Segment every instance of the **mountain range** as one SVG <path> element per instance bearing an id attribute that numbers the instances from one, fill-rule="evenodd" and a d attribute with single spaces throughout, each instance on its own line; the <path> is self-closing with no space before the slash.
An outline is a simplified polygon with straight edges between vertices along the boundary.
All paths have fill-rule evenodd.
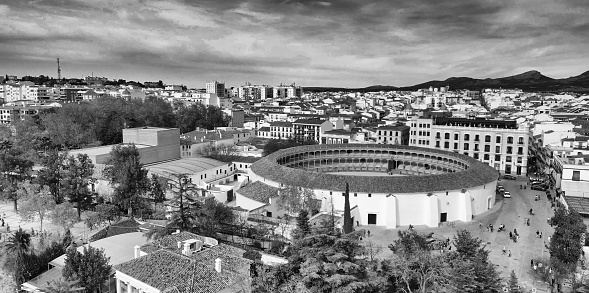
<path id="1" fill-rule="evenodd" d="M 485 88 L 517 88 L 525 91 L 548 92 L 589 92 L 589 70 L 579 75 L 560 79 L 556 79 L 548 77 L 535 70 L 511 76 L 498 78 L 477 79 L 468 77 L 451 77 L 445 80 L 434 80 L 411 86 L 402 87 L 390 86 L 376 85 L 363 88 L 345 88 L 323 87 L 304 87 L 305 91 L 358 91 L 362 92 L 377 91 L 390 91 L 394 90 L 401 91 L 408 91 L 422 89 L 431 87 L 438 88 L 445 86 L 449 86 L 450 90 L 462 89 L 477 90 L 481 90 Z"/>

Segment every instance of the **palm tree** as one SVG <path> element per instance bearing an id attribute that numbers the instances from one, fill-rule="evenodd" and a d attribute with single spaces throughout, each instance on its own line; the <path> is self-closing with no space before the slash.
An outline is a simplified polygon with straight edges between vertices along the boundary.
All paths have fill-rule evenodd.
<path id="1" fill-rule="evenodd" d="M 17 285 L 19 285 L 25 281 L 24 278 L 23 265 L 26 254 L 30 251 L 31 247 L 31 235 L 25 231 L 20 228 L 8 238 L 8 242 L 6 243 L 5 248 L 7 255 L 11 256 L 12 260 L 14 263 L 13 269 L 14 271 L 14 278 Z"/>
<path id="2" fill-rule="evenodd" d="M 78 287 L 77 285 L 78 281 L 68 281 L 64 279 L 60 278 L 59 279 L 50 281 L 51 282 L 47 282 L 48 287 L 41 289 L 45 292 L 50 293 L 72 293 L 82 291 L 86 288 L 82 287 Z"/>

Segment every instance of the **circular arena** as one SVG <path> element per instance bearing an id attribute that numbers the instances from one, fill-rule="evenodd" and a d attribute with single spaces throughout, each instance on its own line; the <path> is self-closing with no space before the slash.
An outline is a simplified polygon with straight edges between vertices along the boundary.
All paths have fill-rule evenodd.
<path id="1" fill-rule="evenodd" d="M 349 184 L 352 213 L 355 225 L 376 225 L 391 228 L 410 225 L 424 225 L 435 227 L 445 221 L 470 221 L 474 216 L 490 209 L 495 202 L 495 189 L 498 177 L 497 171 L 488 165 L 466 155 L 434 149 L 400 145 L 383 145 L 345 144 L 343 145 L 316 145 L 296 147 L 278 151 L 259 160 L 251 166 L 252 179 L 276 188 L 291 186 L 313 190 L 317 199 L 322 201 L 321 210 L 326 213 L 333 210 L 337 213 L 343 213 L 345 184 Z"/>

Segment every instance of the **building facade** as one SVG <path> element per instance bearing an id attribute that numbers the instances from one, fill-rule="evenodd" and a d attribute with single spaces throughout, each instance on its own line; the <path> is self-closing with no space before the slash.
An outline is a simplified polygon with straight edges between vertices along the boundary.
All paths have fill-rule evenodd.
<path id="1" fill-rule="evenodd" d="M 319 144 L 321 140 L 321 134 L 325 132 L 333 129 L 333 124 L 327 120 L 315 119 L 299 119 L 292 123 L 293 127 L 293 138 L 297 140 L 304 141 L 314 141 Z"/>
<path id="2" fill-rule="evenodd" d="M 216 96 L 220 98 L 226 97 L 225 96 L 225 83 L 220 82 L 216 81 L 208 81 L 210 82 L 206 82 L 206 93 L 210 93 L 218 95 Z"/>
<path id="3" fill-rule="evenodd" d="M 409 145 L 410 127 L 405 125 L 395 125 L 391 126 L 381 126 L 376 129 L 376 135 L 377 143 L 388 144 L 394 144 Z"/>
<path id="4" fill-rule="evenodd" d="M 495 120 L 460 118 L 443 117 L 433 119 L 411 118 L 411 128 L 410 145 L 432 148 L 455 152 L 470 156 L 487 164 L 503 174 L 527 175 L 529 129 L 527 125 L 519 125 L 513 120 Z"/>

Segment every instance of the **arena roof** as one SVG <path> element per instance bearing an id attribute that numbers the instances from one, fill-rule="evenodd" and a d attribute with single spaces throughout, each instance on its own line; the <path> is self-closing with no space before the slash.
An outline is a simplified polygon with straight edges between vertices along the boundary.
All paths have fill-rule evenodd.
<path id="1" fill-rule="evenodd" d="M 156 173 L 161 175 L 172 174 L 194 174 L 217 167 L 228 164 L 223 162 L 216 160 L 208 158 L 196 157 L 184 158 L 167 162 L 148 165 L 145 165 L 149 172 Z"/>
<path id="2" fill-rule="evenodd" d="M 251 170 L 256 174 L 266 179 L 288 185 L 322 190 L 345 191 L 345 182 L 349 183 L 351 193 L 352 192 L 396 194 L 394 193 L 418 193 L 466 189 L 479 186 L 493 182 L 498 179 L 498 173 L 495 169 L 484 163 L 465 155 L 441 150 L 400 145 L 386 145 L 346 144 L 344 145 L 317 145 L 296 147 L 278 151 L 263 158 L 252 165 Z M 433 175 L 401 176 L 354 176 L 329 174 L 287 167 L 277 163 L 277 159 L 287 155 L 310 151 L 329 150 L 331 149 L 363 149 L 368 150 L 415 151 L 454 158 L 467 163 L 468 169 L 463 171 Z"/>

